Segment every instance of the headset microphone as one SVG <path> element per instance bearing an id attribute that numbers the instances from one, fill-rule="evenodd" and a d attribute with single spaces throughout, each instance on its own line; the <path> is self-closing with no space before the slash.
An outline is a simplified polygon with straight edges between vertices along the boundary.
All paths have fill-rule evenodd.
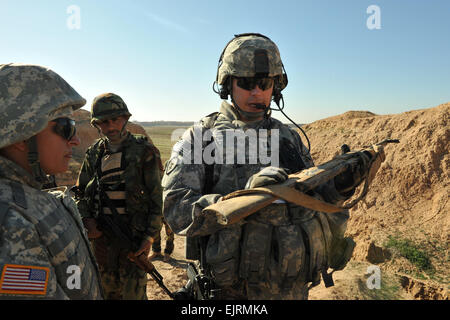
<path id="1" fill-rule="evenodd" d="M 264 104 L 256 104 L 255 103 L 254 108 L 264 110 L 268 107 Z"/>

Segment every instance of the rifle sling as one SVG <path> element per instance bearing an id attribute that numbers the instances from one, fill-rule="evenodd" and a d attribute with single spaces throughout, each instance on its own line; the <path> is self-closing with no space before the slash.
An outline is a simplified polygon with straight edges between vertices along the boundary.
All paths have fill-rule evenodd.
<path id="1" fill-rule="evenodd" d="M 230 194 L 223 198 L 224 200 L 244 195 L 259 193 L 264 193 L 272 195 L 275 198 L 272 200 L 282 199 L 288 202 L 313 210 L 321 212 L 330 213 L 336 213 L 344 210 L 344 208 L 339 207 L 335 205 L 331 204 L 325 202 L 310 196 L 292 187 L 281 185 L 269 185 L 269 186 L 254 188 L 253 189 L 239 190 Z"/>

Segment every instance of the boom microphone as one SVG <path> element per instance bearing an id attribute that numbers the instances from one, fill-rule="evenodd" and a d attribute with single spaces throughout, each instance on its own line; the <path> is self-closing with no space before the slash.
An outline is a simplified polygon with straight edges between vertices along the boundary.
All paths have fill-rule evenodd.
<path id="1" fill-rule="evenodd" d="M 262 104 L 255 104 L 254 108 L 261 109 L 261 110 L 265 110 L 267 107 L 266 105 Z"/>

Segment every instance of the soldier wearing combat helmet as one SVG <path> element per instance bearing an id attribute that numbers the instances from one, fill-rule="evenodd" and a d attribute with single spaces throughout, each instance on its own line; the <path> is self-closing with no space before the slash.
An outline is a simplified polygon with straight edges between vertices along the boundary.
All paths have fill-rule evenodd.
<path id="1" fill-rule="evenodd" d="M 67 171 L 73 148 L 80 143 L 75 131 L 75 122 L 69 118 L 74 110 L 81 108 L 86 101 L 66 82 L 59 75 L 48 69 L 37 65 L 7 64 L 0 66 L 0 111 L 2 115 L 0 124 L 0 299 L 102 299 L 102 293 L 99 272 L 84 228 L 78 210 L 67 189 L 63 192 L 56 190 L 41 191 L 42 185 L 48 182 L 48 176 Z"/>
<path id="2" fill-rule="evenodd" d="M 93 101 L 91 123 L 103 136 L 88 148 L 84 161 L 81 167 L 77 183 L 78 189 L 78 197 L 77 204 L 90 238 L 93 242 L 95 253 L 100 269 L 106 299 L 125 299 L 142 300 L 147 299 L 146 292 L 147 279 L 146 273 L 135 265 L 127 256 L 128 252 L 116 236 L 108 232 L 102 222 L 102 215 L 109 215 L 135 244 L 139 249 L 133 254 L 137 257 L 143 254 L 148 255 L 152 242 L 161 228 L 162 191 L 160 184 L 162 166 L 158 149 L 144 136 L 132 134 L 126 130 L 126 124 L 131 114 L 122 98 L 112 92 L 97 96 Z"/>
<path id="3" fill-rule="evenodd" d="M 204 118 L 197 124 L 190 128 L 174 146 L 171 159 L 167 162 L 163 180 L 164 216 L 175 233 L 186 236 L 187 258 L 199 260 L 201 264 L 197 268 L 209 281 L 210 291 L 196 289 L 195 279 L 190 279 L 184 291 L 190 292 L 195 298 L 244 299 L 307 299 L 309 287 L 319 284 L 321 274 L 329 285 L 328 266 L 339 270 L 345 266 L 351 255 L 354 242 L 343 237 L 349 212 L 345 211 L 332 216 L 279 200 L 235 224 L 224 226 L 218 223 L 216 218 L 204 213 L 203 209 L 221 200 L 223 196 L 238 190 L 260 187 L 285 181 L 289 174 L 314 166 L 309 150 L 304 146 L 298 133 L 271 116 L 271 101 L 278 105 L 282 99 L 281 91 L 287 86 L 287 79 L 277 46 L 268 38 L 260 34 L 243 34 L 237 36 L 228 43 L 220 57 L 216 80 L 218 87 L 216 91 L 223 100 L 219 111 Z M 336 179 L 341 183 L 336 184 L 332 181 L 317 188 L 312 195 L 330 203 L 339 204 L 352 195 L 358 182 L 353 179 L 351 173 L 345 173 L 346 179 Z M 278 155 L 278 163 L 266 162 L 254 150 L 247 141 L 243 148 L 238 148 L 239 144 L 229 140 L 229 132 L 251 132 L 256 132 L 258 146 L 265 145 L 272 154 Z M 198 144 L 202 145 L 203 157 L 199 164 L 195 149 Z M 206 150 L 216 150 L 213 163 L 205 158 Z M 229 163 L 228 159 L 238 159 L 242 155 L 245 161 Z M 263 139 L 276 134 L 278 139 Z M 231 97 L 231 104 L 226 100 Z"/>

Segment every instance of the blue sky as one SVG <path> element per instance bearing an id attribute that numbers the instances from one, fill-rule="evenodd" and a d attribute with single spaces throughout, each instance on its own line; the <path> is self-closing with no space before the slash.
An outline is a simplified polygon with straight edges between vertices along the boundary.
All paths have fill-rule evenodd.
<path id="1" fill-rule="evenodd" d="M 48 66 L 66 79 L 87 101 L 85 109 L 89 110 L 93 98 L 100 93 L 111 92 L 117 93 L 126 101 L 135 121 L 153 121 L 162 120 L 195 121 L 219 108 L 220 99 L 212 90 L 212 83 L 216 76 L 218 58 L 226 43 L 237 33 L 258 32 L 268 36 L 278 44 L 289 79 L 289 86 L 284 90 L 285 112 L 298 123 L 307 123 L 351 110 L 366 110 L 379 114 L 390 114 L 431 107 L 450 101 L 450 1 L 416 0 L 269 1 L 195 1 L 191 0 L 163 1 L 82 1 L 76 0 L 8 1 L 0 0 L 0 63 L 21 62 Z M 373 14 L 365 12 L 371 4 L 380 7 L 380 29 L 368 30 L 367 21 Z M 74 12 L 67 9 L 73 5 L 79 8 L 79 20 L 74 20 Z M 69 29 L 68 22 L 79 22 L 80 29 Z M 279 112 L 273 115 L 284 122 L 288 122 Z"/>

